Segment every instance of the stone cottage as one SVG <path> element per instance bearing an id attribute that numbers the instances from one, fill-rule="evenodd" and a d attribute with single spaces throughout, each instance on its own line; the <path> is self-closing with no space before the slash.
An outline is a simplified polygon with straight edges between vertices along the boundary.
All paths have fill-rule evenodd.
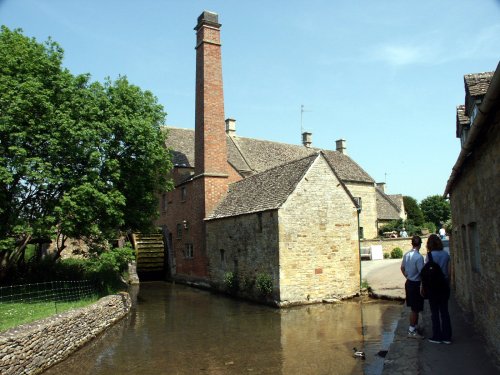
<path id="1" fill-rule="evenodd" d="M 377 219 L 377 230 L 382 228 L 385 225 L 394 220 L 400 220 L 398 219 L 406 220 L 407 216 L 404 207 L 403 196 L 400 194 L 394 194 L 390 195 L 385 193 L 385 183 L 376 183 L 376 197 Z"/>
<path id="2" fill-rule="evenodd" d="M 305 133 L 303 145 L 293 145 L 237 136 L 235 119 L 225 119 L 222 77 L 220 31 L 217 14 L 205 11 L 200 15 L 196 28 L 196 83 L 195 130 L 166 127 L 167 137 L 166 145 L 173 155 L 174 168 L 171 173 L 176 189 L 163 195 L 160 200 L 160 217 L 156 224 L 163 228 L 167 242 L 169 273 L 173 278 L 222 288 L 224 274 L 229 272 L 253 282 L 257 273 L 264 273 L 272 277 L 273 297 L 278 304 L 316 301 L 334 296 L 351 296 L 359 291 L 360 272 L 358 234 L 369 239 L 377 236 L 377 193 L 374 180 L 347 155 L 345 140 L 337 140 L 335 151 L 311 148 L 310 134 Z"/>
<path id="3" fill-rule="evenodd" d="M 256 275 L 264 273 L 272 276 L 274 293 L 273 299 L 283 304 L 321 301 L 325 299 L 340 296 L 352 296 L 359 291 L 359 266 L 357 232 L 357 211 L 353 198 L 322 152 L 275 167 L 232 184 L 226 196 L 207 219 L 207 249 L 211 281 L 223 289 L 224 274 L 228 270 L 237 273 L 240 279 L 253 281 Z"/>
<path id="4" fill-rule="evenodd" d="M 458 302 L 464 310 L 472 314 L 475 324 L 483 334 L 498 358 L 500 358 L 500 323 L 497 316 L 500 306 L 500 292 L 498 287 L 499 263 L 499 223 L 500 148 L 500 63 L 494 72 L 464 75 L 465 93 L 465 104 L 457 107 L 456 126 L 456 135 L 461 141 L 462 148 L 447 184 L 444 195 L 450 199 L 453 228 L 451 235 L 451 250 L 455 291 Z"/>

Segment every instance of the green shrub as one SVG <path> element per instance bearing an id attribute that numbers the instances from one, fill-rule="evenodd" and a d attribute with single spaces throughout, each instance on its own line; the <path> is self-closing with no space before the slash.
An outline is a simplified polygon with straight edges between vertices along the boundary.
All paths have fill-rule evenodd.
<path id="1" fill-rule="evenodd" d="M 265 273 L 258 273 L 256 277 L 256 285 L 257 289 L 261 295 L 266 296 L 268 296 L 272 294 L 273 288 L 273 280 L 271 276 L 269 274 Z"/>
<path id="2" fill-rule="evenodd" d="M 391 255 L 390 253 L 392 259 L 397 259 L 402 258 L 403 254 L 403 252 L 401 248 L 397 247 L 391 251 Z"/>
<path id="3" fill-rule="evenodd" d="M 120 276 L 127 268 L 129 262 L 135 259 L 135 254 L 133 249 L 126 247 L 122 248 L 115 248 L 105 251 L 99 255 L 95 254 L 85 262 L 85 272 L 86 278 L 94 281 L 101 287 L 104 294 L 108 294 L 119 289 L 121 283 Z"/>
<path id="4" fill-rule="evenodd" d="M 395 231 L 399 232 L 403 226 L 403 222 L 400 218 L 399 220 L 393 220 L 386 224 L 382 227 L 379 230 L 379 235 L 382 236 L 384 232 L 388 232 Z"/>
<path id="5" fill-rule="evenodd" d="M 372 289 L 370 285 L 369 285 L 367 280 L 365 279 L 363 279 L 361 285 L 361 289 L 364 290 L 368 291 L 370 294 L 372 291 Z"/>
<path id="6" fill-rule="evenodd" d="M 223 284 L 224 284 L 226 289 L 230 291 L 234 291 L 236 289 L 237 285 L 237 281 L 236 274 L 232 272 L 229 271 L 224 273 Z"/>
<path id="7" fill-rule="evenodd" d="M 27 264 L 22 268 L 17 267 L 8 270 L 7 276 L 1 283 L 5 285 L 10 284 L 35 283 L 54 281 L 67 281 L 90 280 L 94 282 L 100 289 L 100 291 L 103 295 L 113 293 L 122 288 L 120 277 L 122 273 L 126 270 L 129 262 L 135 259 L 135 254 L 133 249 L 126 247 L 111 249 L 104 252 L 99 255 L 95 253 L 91 254 L 89 258 L 77 258 L 59 259 L 55 261 L 50 256 L 46 257 L 39 261 L 33 260 Z"/>
<path id="8" fill-rule="evenodd" d="M 390 258 L 391 255 L 388 253 L 384 252 L 383 255 L 384 259 L 386 259 Z"/>
<path id="9" fill-rule="evenodd" d="M 444 223 L 444 227 L 445 229 L 447 234 L 451 234 L 453 229 L 452 221 L 453 220 L 449 219 Z"/>
<path id="10" fill-rule="evenodd" d="M 429 233 L 435 233 L 436 231 L 436 225 L 434 223 L 430 222 L 426 222 L 421 226 L 422 230 L 423 228 L 427 228 L 429 231 Z"/>

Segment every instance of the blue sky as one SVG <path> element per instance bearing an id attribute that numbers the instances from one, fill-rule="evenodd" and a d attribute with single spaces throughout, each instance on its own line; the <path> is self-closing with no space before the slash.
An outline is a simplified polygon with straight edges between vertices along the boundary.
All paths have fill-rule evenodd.
<path id="1" fill-rule="evenodd" d="M 0 23 L 12 28 L 23 28 L 25 35 L 44 41 L 50 36 L 66 50 L 64 64 L 73 74 L 90 73 L 94 81 L 125 74 L 130 82 L 153 92 L 168 113 L 167 125 L 194 129 L 195 35 L 193 28 L 202 10 L 216 11 L 222 24 L 222 51 L 226 117 L 237 119 L 237 135 L 299 145 L 301 125 L 301 104 L 310 112 L 303 113 L 303 128 L 313 133 L 313 146 L 335 150 L 335 139 L 347 139 L 347 153 L 378 182 L 387 182 L 387 193 L 410 195 L 420 201 L 428 195 L 442 194 L 460 149 L 455 133 L 456 106 L 464 102 L 463 74 L 495 70 L 500 58 L 500 0 L 422 0 L 416 1 L 384 0 L 357 0 L 349 1 L 319 0 L 301 1 L 295 0 L 253 1 L 151 0 L 0 0 Z"/>

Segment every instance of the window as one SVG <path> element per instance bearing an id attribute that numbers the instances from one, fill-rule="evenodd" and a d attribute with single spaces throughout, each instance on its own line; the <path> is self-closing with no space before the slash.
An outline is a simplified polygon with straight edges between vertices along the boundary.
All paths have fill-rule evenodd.
<path id="1" fill-rule="evenodd" d="M 470 116 L 470 126 L 473 126 L 476 116 L 477 117 L 479 110 L 479 106 L 481 103 L 481 101 L 480 100 L 476 100 L 474 104 L 471 112 L 472 112 Z"/>
<path id="2" fill-rule="evenodd" d="M 182 224 L 178 223 L 177 226 L 177 238 L 180 239 L 182 238 Z"/>
<path id="3" fill-rule="evenodd" d="M 192 259 L 194 257 L 193 254 L 193 244 L 189 243 L 186 243 L 185 245 L 184 254 L 184 258 L 188 259 Z"/>
<path id="4" fill-rule="evenodd" d="M 364 229 L 363 227 L 359 227 L 359 238 L 362 239 L 364 238 Z"/>
<path id="5" fill-rule="evenodd" d="M 467 140 L 470 127 L 468 126 L 464 126 L 463 128 L 462 126 L 461 139 L 461 145 L 463 146 L 466 142 Z"/>
<path id="6" fill-rule="evenodd" d="M 362 198 L 360 197 L 354 197 L 354 199 L 358 207 L 358 210 L 361 211 L 362 207 Z"/>
<path id="7" fill-rule="evenodd" d="M 187 193 L 186 187 L 181 187 L 181 200 L 182 202 L 186 201 Z"/>
<path id="8" fill-rule="evenodd" d="M 167 211 L 168 204 L 167 195 L 168 194 L 164 193 L 162 195 L 162 211 L 165 212 Z"/>
<path id="9" fill-rule="evenodd" d="M 471 267 L 474 272 L 481 272 L 481 258 L 479 242 L 479 237 L 477 231 L 477 224 L 474 222 L 468 224 L 467 228 L 469 233 L 469 245 L 471 257 Z"/>
<path id="10" fill-rule="evenodd" d="M 224 266 L 226 262 L 225 257 L 225 251 L 224 249 L 220 249 L 220 260 L 222 265 Z"/>
<path id="11" fill-rule="evenodd" d="M 467 239 L 466 229 L 465 225 L 462 225 L 461 228 L 461 246 L 462 250 L 461 254 L 463 258 L 464 263 L 467 264 L 468 262 L 468 258 Z"/>
<path id="12" fill-rule="evenodd" d="M 257 213 L 257 231 L 258 233 L 262 233 L 263 228 L 262 219 L 262 213 Z"/>

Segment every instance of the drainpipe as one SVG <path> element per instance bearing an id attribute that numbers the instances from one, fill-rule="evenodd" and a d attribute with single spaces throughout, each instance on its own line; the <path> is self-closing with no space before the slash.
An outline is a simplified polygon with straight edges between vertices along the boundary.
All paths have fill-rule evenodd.
<path id="1" fill-rule="evenodd" d="M 360 296 L 361 294 L 362 284 L 362 280 L 361 257 L 361 244 L 360 239 L 361 241 L 360 234 L 360 219 L 361 207 L 357 206 L 356 208 L 357 212 L 358 236 L 358 246 L 359 260 L 359 264 L 360 270 L 359 268 L 360 273 L 359 275 L 360 281 L 359 279 L 359 284 Z"/>

